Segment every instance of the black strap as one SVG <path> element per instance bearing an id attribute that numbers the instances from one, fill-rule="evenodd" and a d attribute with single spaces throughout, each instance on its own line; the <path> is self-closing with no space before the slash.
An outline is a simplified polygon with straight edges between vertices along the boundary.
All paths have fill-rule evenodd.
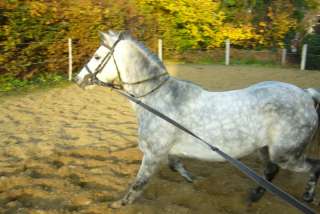
<path id="1" fill-rule="evenodd" d="M 93 75 L 96 77 L 97 74 L 100 73 L 105 66 L 107 64 L 111 57 L 113 57 L 114 50 L 117 44 L 121 41 L 123 36 L 123 32 L 122 31 L 119 35 L 118 39 L 115 42 L 112 46 L 111 48 L 103 42 L 102 45 L 108 49 L 109 49 L 109 53 L 103 58 L 101 62 L 97 67 L 95 71 L 94 73 L 93 71 Z"/>
<path id="2" fill-rule="evenodd" d="M 136 85 L 150 81 L 155 80 L 163 76 L 169 75 L 168 72 L 165 72 L 158 75 L 154 75 L 156 76 L 151 77 L 141 80 L 140 80 L 136 82 L 126 82 L 122 81 L 122 84 L 127 85 Z"/>
<path id="3" fill-rule="evenodd" d="M 217 153 L 251 179 L 271 193 L 288 203 L 302 212 L 308 214 L 315 214 L 316 212 L 309 207 L 298 200 L 289 194 L 279 188 L 270 182 L 255 173 L 255 172 L 240 161 L 233 158 L 216 147 L 211 145 L 206 141 L 191 131 L 172 119 L 155 109 L 137 99 L 131 95 L 118 89 L 113 88 L 116 92 L 125 97 L 126 97 L 133 102 L 166 121 L 197 139 L 201 142 L 209 147 L 213 151 Z M 112 88 L 112 84 L 100 82 L 99 85 L 107 87 Z"/>
<path id="4" fill-rule="evenodd" d="M 142 95 L 136 96 L 133 97 L 137 98 L 142 98 L 147 96 L 151 94 L 157 90 L 165 84 L 169 79 L 170 78 L 167 78 L 164 80 L 154 88 L 148 92 Z"/>

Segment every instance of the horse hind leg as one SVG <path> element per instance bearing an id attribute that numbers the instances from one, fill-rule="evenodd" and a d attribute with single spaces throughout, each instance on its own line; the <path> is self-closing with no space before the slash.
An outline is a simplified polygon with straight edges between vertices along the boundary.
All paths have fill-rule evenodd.
<path id="1" fill-rule="evenodd" d="M 176 171 L 177 172 L 187 181 L 191 183 L 193 182 L 193 177 L 190 173 L 190 172 L 186 170 L 181 161 L 176 157 L 169 155 L 168 159 L 169 161 L 169 166 L 172 171 Z"/>
<path id="2" fill-rule="evenodd" d="M 279 171 L 279 166 L 271 161 L 269 155 L 269 151 L 267 145 L 259 150 L 261 160 L 263 161 L 265 165 L 264 174 L 264 178 L 269 181 L 271 182 L 277 174 Z M 261 186 L 258 186 L 251 192 L 249 198 L 250 202 L 256 202 L 260 200 L 263 196 L 266 190 L 266 189 Z"/>
<path id="3" fill-rule="evenodd" d="M 314 199 L 316 191 L 316 187 L 320 174 L 320 160 L 308 158 L 304 155 L 300 155 L 302 156 L 292 158 L 286 163 L 281 163 L 280 166 L 283 165 L 284 167 L 282 168 L 286 168 L 292 171 L 299 172 L 308 172 L 310 173 L 309 177 L 304 194 L 303 195 L 303 200 L 306 202 L 312 202 Z"/>
<path id="4" fill-rule="evenodd" d="M 312 202 L 315 196 L 315 192 L 317 184 L 320 174 L 320 160 L 311 158 L 306 158 L 306 162 L 308 162 L 311 167 L 310 174 L 306 187 L 305 191 L 303 195 L 303 198 L 305 202 Z M 320 134 L 319 130 L 318 130 L 316 130 L 312 138 L 311 143 L 314 143 L 318 141 L 320 136 Z M 319 103 L 318 101 L 316 105 L 316 109 L 318 116 L 318 121 L 320 118 L 320 110 Z M 319 121 L 318 123 L 318 129 L 319 129 Z M 318 150 L 318 145 L 319 146 L 318 144 L 316 150 Z M 313 147 L 308 147 L 311 148 L 315 148 Z M 317 152 L 318 153 L 320 151 L 317 151 Z"/>
<path id="5" fill-rule="evenodd" d="M 275 162 L 278 163 L 281 168 L 283 168 L 296 172 L 309 172 L 310 174 L 306 187 L 305 191 L 303 195 L 303 200 L 306 202 L 312 202 L 315 196 L 316 185 L 320 175 L 320 160 L 312 159 L 308 158 L 303 154 L 302 153 L 303 149 L 300 150 L 293 155 L 286 155 L 280 156 L 274 155 L 270 158 Z"/>
<path id="6" fill-rule="evenodd" d="M 303 195 L 303 200 L 306 202 L 312 202 L 315 196 L 315 192 L 317 183 L 320 175 L 320 160 L 313 159 L 307 158 L 306 160 L 311 166 L 310 174 L 305 191 Z"/>

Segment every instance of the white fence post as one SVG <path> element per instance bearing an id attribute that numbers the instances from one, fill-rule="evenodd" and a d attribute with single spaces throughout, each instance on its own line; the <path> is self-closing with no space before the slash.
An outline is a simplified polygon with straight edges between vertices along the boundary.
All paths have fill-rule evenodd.
<path id="1" fill-rule="evenodd" d="M 230 40 L 228 39 L 226 40 L 226 44 L 225 59 L 225 65 L 229 65 L 230 63 Z"/>
<path id="2" fill-rule="evenodd" d="M 72 40 L 70 37 L 68 40 L 68 49 L 69 57 L 68 55 L 69 63 L 69 67 L 68 78 L 70 82 L 72 79 L 72 62 L 73 64 L 72 55 Z"/>
<path id="3" fill-rule="evenodd" d="M 300 69 L 303 70 L 305 70 L 306 65 L 307 51 L 308 46 L 309 45 L 305 44 L 303 46 L 302 52 L 301 65 Z"/>
<path id="4" fill-rule="evenodd" d="M 163 61 L 163 43 L 162 39 L 158 39 L 158 56 L 161 61 Z"/>
<path id="5" fill-rule="evenodd" d="M 288 49 L 283 48 L 285 49 L 282 49 L 281 65 L 285 65 L 286 64 L 287 50 Z"/>

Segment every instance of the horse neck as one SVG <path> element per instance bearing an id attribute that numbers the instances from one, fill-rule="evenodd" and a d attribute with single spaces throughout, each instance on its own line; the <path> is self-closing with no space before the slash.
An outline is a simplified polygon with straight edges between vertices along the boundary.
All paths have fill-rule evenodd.
<path id="1" fill-rule="evenodd" d="M 155 79 L 151 79 L 162 74 L 166 72 L 166 69 L 162 66 L 155 62 L 149 57 L 147 57 L 145 53 L 133 44 L 129 44 L 124 50 L 128 50 L 130 51 L 123 52 L 121 56 L 124 56 L 122 61 L 123 63 L 120 67 L 121 78 L 124 83 L 124 89 L 128 92 L 138 97 L 146 94 L 151 91 L 163 81 L 168 77 L 163 76 Z M 131 84 L 133 83 L 139 83 L 137 84 Z"/>

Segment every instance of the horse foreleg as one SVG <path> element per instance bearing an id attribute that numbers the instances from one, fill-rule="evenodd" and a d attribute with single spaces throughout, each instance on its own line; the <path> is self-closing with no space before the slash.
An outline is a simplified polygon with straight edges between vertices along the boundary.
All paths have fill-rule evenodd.
<path id="1" fill-rule="evenodd" d="M 170 156 L 168 157 L 169 161 L 169 166 L 172 170 L 177 172 L 187 181 L 191 183 L 193 182 L 193 177 L 184 167 L 182 163 L 178 158 L 173 156 Z"/>
<path id="2" fill-rule="evenodd" d="M 133 203 L 134 200 L 139 196 L 140 196 L 143 191 L 143 189 L 146 185 L 156 170 L 159 165 L 160 161 L 160 159 L 152 155 L 147 154 L 149 155 L 144 155 L 141 166 L 135 180 L 123 198 L 110 204 L 111 209 L 112 208 L 119 208 L 122 206 Z"/>
<path id="3" fill-rule="evenodd" d="M 260 157 L 265 164 L 264 174 L 264 178 L 269 181 L 271 182 L 279 171 L 279 166 L 276 164 L 270 161 L 270 159 L 268 147 L 264 147 L 260 149 Z M 250 202 L 256 202 L 261 199 L 264 194 L 266 190 L 266 189 L 260 186 L 258 186 L 251 192 L 249 198 Z"/>
<path id="4" fill-rule="evenodd" d="M 276 175 L 278 173 L 279 169 L 278 165 L 275 164 L 271 162 L 268 162 L 264 171 L 264 178 L 269 181 L 271 182 Z M 252 202 L 256 202 L 261 199 L 264 194 L 266 190 L 264 187 L 258 186 L 251 192 L 250 197 L 250 201 Z"/>

